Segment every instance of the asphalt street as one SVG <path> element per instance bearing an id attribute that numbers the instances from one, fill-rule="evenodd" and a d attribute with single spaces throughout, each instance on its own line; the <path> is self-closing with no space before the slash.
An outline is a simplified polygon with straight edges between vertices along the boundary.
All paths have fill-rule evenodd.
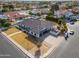
<path id="1" fill-rule="evenodd" d="M 74 30 L 74 35 L 69 35 L 69 37 L 67 41 L 66 40 L 57 48 L 56 49 L 53 53 L 53 51 L 46 57 L 53 58 L 79 58 L 79 22 L 75 23 L 75 24 L 70 26 L 69 28 L 72 30 Z"/>
<path id="2" fill-rule="evenodd" d="M 22 58 L 29 57 L 26 55 L 19 49 L 10 41 L 3 35 L 0 33 L 0 58 Z"/>

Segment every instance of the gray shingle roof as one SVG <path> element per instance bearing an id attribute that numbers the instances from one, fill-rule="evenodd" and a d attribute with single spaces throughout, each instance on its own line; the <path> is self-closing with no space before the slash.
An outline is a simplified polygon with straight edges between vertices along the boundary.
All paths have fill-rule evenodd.
<path id="1" fill-rule="evenodd" d="M 21 24 L 25 25 L 25 26 L 30 28 L 30 31 L 38 34 L 43 30 L 48 28 L 48 29 L 54 26 L 51 25 L 53 25 L 52 22 L 39 20 L 31 20 L 33 19 L 25 21 L 18 23 Z"/>

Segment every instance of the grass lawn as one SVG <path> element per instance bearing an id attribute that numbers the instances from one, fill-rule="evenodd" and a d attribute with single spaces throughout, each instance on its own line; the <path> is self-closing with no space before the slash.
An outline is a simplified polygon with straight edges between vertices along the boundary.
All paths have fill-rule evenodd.
<path id="1" fill-rule="evenodd" d="M 20 31 L 16 28 L 14 27 L 12 28 L 7 29 L 9 30 L 4 31 L 7 35 Z"/>
<path id="2" fill-rule="evenodd" d="M 23 47 L 28 50 L 29 50 L 36 46 L 35 44 L 30 41 L 26 38 L 27 36 L 28 35 L 24 33 L 21 33 L 11 36 L 11 38 L 21 45 Z"/>

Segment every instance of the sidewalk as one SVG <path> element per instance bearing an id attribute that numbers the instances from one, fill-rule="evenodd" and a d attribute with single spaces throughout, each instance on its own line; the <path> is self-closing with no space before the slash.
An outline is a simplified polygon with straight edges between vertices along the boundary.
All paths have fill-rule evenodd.
<path id="1" fill-rule="evenodd" d="M 40 58 L 43 58 L 50 54 L 52 51 L 54 51 L 63 41 L 64 39 L 63 37 L 60 37 L 60 36 L 59 37 L 55 37 L 50 35 L 44 39 L 44 41 L 42 42 L 42 46 L 40 48 L 37 48 L 36 46 L 33 46 L 33 48 L 30 49 L 30 50 L 25 49 L 25 47 L 28 47 L 27 45 L 25 47 L 23 47 L 25 44 L 27 44 L 28 42 L 25 43 L 24 45 L 23 44 L 21 45 L 20 43 L 22 43 L 22 41 L 24 39 L 24 37 L 23 38 L 16 35 L 20 35 L 20 36 L 23 36 L 27 34 L 23 34 L 23 35 L 21 35 L 21 32 L 15 32 L 15 33 L 8 35 L 6 33 L 2 32 L 2 34 L 4 34 L 10 41 L 12 41 L 18 48 L 21 49 L 25 54 L 27 54 L 28 56 L 32 58 L 35 58 L 35 55 L 38 55 L 37 53 L 37 50 L 39 52 Z M 14 38 L 12 38 L 12 36 L 16 36 L 17 37 L 16 40 Z M 19 40 L 20 43 L 17 42 L 16 40 Z M 21 39 L 21 41 L 19 39 Z M 23 45 L 23 46 L 22 45 Z"/>
<path id="2" fill-rule="evenodd" d="M 4 35 L 12 42 L 20 49 L 27 55 L 32 58 L 33 58 L 35 57 L 31 54 L 21 46 L 8 36 L 3 32 L 1 33 Z"/>
<path id="3" fill-rule="evenodd" d="M 18 43 L 18 42 L 11 38 L 11 35 L 10 37 L 11 33 L 10 35 L 5 34 L 7 33 L 2 32 L 3 36 L 4 35 L 12 42 L 20 49 L 26 54 L 30 57 L 33 58 L 35 58 L 35 54 L 38 49 L 36 46 L 34 47 L 30 50 L 25 49 L 25 48 Z M 40 51 L 41 55 L 45 54 L 48 50 L 48 46 L 45 44 L 48 44 L 44 42 L 40 48 Z M 19 32 L 15 32 L 17 33 L 13 33 L 15 34 L 18 33 L 19 35 Z M 21 41 L 20 40 L 20 42 L 21 42 Z M 13 34 L 12 34 L 12 35 L 13 35 Z"/>

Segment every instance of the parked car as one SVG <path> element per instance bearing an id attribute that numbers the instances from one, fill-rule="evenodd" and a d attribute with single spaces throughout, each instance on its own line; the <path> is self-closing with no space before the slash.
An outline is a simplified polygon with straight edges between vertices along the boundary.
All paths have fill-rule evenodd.
<path id="1" fill-rule="evenodd" d="M 75 23 L 72 21 L 69 23 L 72 25 Z"/>
<path id="2" fill-rule="evenodd" d="M 74 31 L 72 29 L 69 34 L 72 35 L 74 35 Z"/>
<path id="3" fill-rule="evenodd" d="M 7 30 L 9 28 L 1 27 L 0 28 L 0 32 L 3 31 Z"/>
<path id="4" fill-rule="evenodd" d="M 68 37 L 69 37 L 67 32 L 66 34 L 65 32 L 64 36 L 66 40 Z"/>

